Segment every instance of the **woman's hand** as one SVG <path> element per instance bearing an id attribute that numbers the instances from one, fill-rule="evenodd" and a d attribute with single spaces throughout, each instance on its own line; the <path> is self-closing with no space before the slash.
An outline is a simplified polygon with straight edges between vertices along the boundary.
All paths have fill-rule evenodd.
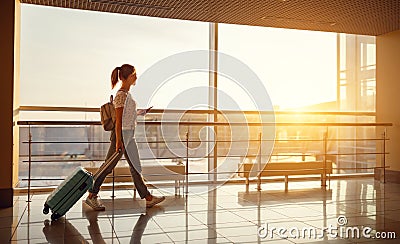
<path id="1" fill-rule="evenodd" d="M 142 116 L 146 115 L 145 114 L 145 109 L 138 109 L 137 111 L 137 115 Z"/>
<path id="2" fill-rule="evenodd" d="M 143 116 L 145 115 L 151 110 L 153 106 L 150 107 L 146 109 L 138 109 L 137 112 L 138 115 Z"/>

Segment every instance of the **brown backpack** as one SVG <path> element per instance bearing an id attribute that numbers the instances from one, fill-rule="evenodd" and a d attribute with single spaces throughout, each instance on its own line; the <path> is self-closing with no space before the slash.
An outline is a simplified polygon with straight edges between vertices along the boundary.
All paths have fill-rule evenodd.
<path id="1" fill-rule="evenodd" d="M 113 102 L 113 97 L 112 94 L 110 97 L 110 101 L 102 105 L 100 109 L 101 119 L 101 123 L 105 131 L 111 131 L 114 129 L 115 125 L 116 117 L 115 108 Z"/>

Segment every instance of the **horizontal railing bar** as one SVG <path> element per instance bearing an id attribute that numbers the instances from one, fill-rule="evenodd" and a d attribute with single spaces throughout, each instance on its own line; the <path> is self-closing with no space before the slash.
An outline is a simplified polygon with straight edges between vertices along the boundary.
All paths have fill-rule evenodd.
<path id="1" fill-rule="evenodd" d="M 264 139 L 260 141 L 266 141 L 285 142 L 289 142 L 287 141 L 294 142 L 314 142 L 333 141 L 378 141 L 389 140 L 389 138 L 369 138 L 361 139 L 363 138 L 358 139 L 354 139 L 348 138 L 350 139 L 325 139 L 327 140 L 321 139 L 272 139 L 268 140 Z M 257 140 L 253 139 L 255 140 L 248 140 L 251 141 L 259 141 L 261 140 Z M 219 140 L 218 142 L 220 142 Z"/>
<path id="2" fill-rule="evenodd" d="M 263 157 L 292 157 L 315 156 L 341 156 L 346 155 L 344 156 L 361 155 L 365 154 L 370 155 L 387 155 L 391 154 L 388 152 L 383 153 L 375 152 L 377 153 L 365 153 L 343 154 L 265 154 L 261 155 Z M 40 163 L 61 162 L 95 162 L 104 161 L 104 159 L 73 159 L 75 160 L 67 159 L 63 159 L 55 160 L 57 159 L 53 160 L 31 160 L 31 163 L 37 163 L 42 162 Z M 231 158 L 252 157 L 256 157 L 260 156 L 259 154 L 253 154 L 249 155 L 245 155 L 247 156 L 239 155 L 234 155 L 218 156 L 218 158 L 224 157 L 225 158 Z M 184 159 L 187 157 L 158 157 L 156 158 L 141 158 L 141 160 L 153 160 L 158 159 L 162 160 L 171 159 Z M 190 156 L 187 158 L 192 159 L 197 159 L 201 158 L 202 159 L 213 158 L 213 156 L 206 156 L 200 157 Z M 30 160 L 24 160 L 21 162 L 26 163 L 30 162 L 28 161 Z M 304 162 L 309 162 L 307 161 L 301 161 Z M 125 159 L 120 159 L 123 160 L 127 160 Z M 285 161 L 280 161 L 283 162 Z"/>
<path id="3" fill-rule="evenodd" d="M 387 152 L 384 152 L 386 153 L 382 152 L 381 153 L 375 152 L 366 152 L 364 153 L 342 153 L 332 154 L 334 153 L 321 154 L 319 155 L 335 156 L 343 156 L 360 155 L 381 155 L 385 154 L 387 155 L 391 153 Z"/>
<path id="4" fill-rule="evenodd" d="M 308 154 L 304 154 L 304 156 L 324 156 L 324 155 L 328 156 L 332 156 L 349 155 L 356 155 L 361 154 L 363 153 L 346 154 L 332 154 L 316 153 L 314 154 L 310 153 Z M 284 156 L 303 156 L 303 154 L 271 154 L 271 156 L 277 156 L 275 157 Z M 371 153 L 369 154 L 376 155 L 381 155 L 385 154 L 387 155 L 391 154 L 388 152 L 382 153 L 384 152 L 377 152 L 375 153 Z M 269 154 L 264 154 L 260 156 L 269 156 Z M 232 156 L 227 156 L 230 157 Z"/>
<path id="5" fill-rule="evenodd" d="M 52 180 L 57 181 L 57 180 L 61 181 L 67 179 L 65 178 L 31 178 L 30 181 L 37 181 L 41 180 L 39 181 L 46 180 Z M 29 181 L 29 178 L 19 178 L 20 181 Z"/>
<path id="6" fill-rule="evenodd" d="M 26 112 L 30 111 L 41 112 L 55 112 L 53 111 L 60 112 L 100 112 L 100 108 L 98 107 L 74 107 L 54 106 L 20 106 L 19 109 L 20 113 L 22 111 L 26 111 Z"/>
<path id="7" fill-rule="evenodd" d="M 109 141 L 100 141 L 96 142 L 88 141 L 30 141 L 32 142 L 26 141 L 21 142 L 24 144 L 30 144 L 28 143 L 35 144 L 85 144 L 89 143 L 104 144 L 108 144 L 111 142 Z M 147 143 L 145 142 L 140 142 L 143 143 Z M 138 141 L 137 143 L 139 143 Z"/>
<path id="8" fill-rule="evenodd" d="M 240 111 L 234 110 L 216 110 L 220 114 L 229 114 L 227 113 L 236 114 L 265 114 L 286 115 L 284 114 L 292 115 L 290 114 L 297 115 L 335 115 L 358 116 L 376 116 L 376 112 L 360 111 L 362 112 L 336 111 L 329 111 L 325 112 L 321 111 L 264 111 L 244 110 Z M 99 112 L 101 108 L 97 107 L 85 107 L 51 106 L 20 106 L 18 111 L 30 111 L 43 112 L 47 111 L 70 112 Z M 150 111 L 150 113 L 180 113 L 209 114 L 213 114 L 215 110 L 194 110 L 172 109 L 157 109 L 155 108 Z"/>
<path id="9" fill-rule="evenodd" d="M 381 166 L 377 166 L 375 167 L 351 168 L 322 168 L 324 167 L 319 168 L 299 169 L 287 169 L 289 170 L 281 169 L 269 169 L 265 171 L 272 172 L 288 172 L 305 171 L 322 170 L 326 169 L 327 170 L 331 169 L 335 169 L 339 170 L 344 169 L 356 170 L 361 169 L 367 169 L 386 168 L 390 168 L 390 166 L 384 166 L 386 167 Z M 252 171 L 234 171 L 214 172 L 188 172 L 188 174 L 219 174 L 238 173 L 257 173 L 264 172 L 264 170 L 258 171 L 259 170 L 256 170 Z M 172 175 L 180 175 L 178 174 L 145 174 L 145 176 L 151 176 Z M 131 175 L 116 175 L 113 177 L 131 177 Z M 112 178 L 112 175 L 108 177 Z"/>
<path id="10" fill-rule="evenodd" d="M 170 125 L 175 125 L 198 126 L 318 126 L 331 127 L 354 126 L 388 126 L 392 126 L 392 123 L 330 123 L 310 122 L 302 123 L 298 122 L 288 123 L 282 123 L 278 122 L 274 123 L 248 122 L 249 123 L 235 122 L 230 123 L 226 122 L 207 122 L 173 121 L 138 121 L 138 124 L 151 125 L 161 125 L 165 126 Z M 18 121 L 17 124 L 20 125 L 101 125 L 100 121 Z"/>
<path id="11" fill-rule="evenodd" d="M 105 160 L 103 159 L 76 159 L 72 160 L 66 159 L 61 159 L 57 160 L 56 159 L 52 160 L 31 160 L 30 162 L 32 163 L 44 163 L 69 162 L 73 163 L 76 162 L 100 162 Z M 156 158 L 141 158 L 141 160 L 149 160 L 158 159 L 162 160 L 169 159 L 185 159 L 182 157 L 158 157 Z M 21 162 L 28 163 L 29 163 L 29 161 L 30 160 L 24 160 Z M 122 161 L 126 161 L 126 159 L 124 158 L 119 159 Z M 193 157 L 191 158 L 195 158 L 197 157 Z M 204 158 L 206 158 L 205 156 Z"/>
<path id="12" fill-rule="evenodd" d="M 78 144 L 109 144 L 109 141 L 23 141 L 22 144 Z M 253 140 L 217 140 L 219 141 L 211 140 L 192 140 L 188 142 L 190 143 L 225 143 L 248 142 L 260 142 L 260 140 L 252 139 Z M 322 142 L 325 141 L 321 139 L 298 140 L 294 139 L 276 140 L 270 139 L 272 140 L 261 140 L 263 142 Z M 147 144 L 154 143 L 158 144 L 179 143 L 186 143 L 186 140 L 175 141 L 171 141 L 136 141 L 137 144 Z M 389 141 L 389 138 L 384 138 L 380 139 L 337 139 L 325 140 L 327 141 L 385 141 L 383 140 Z M 359 149 L 363 146 L 354 146 L 355 149 Z"/>
<path id="13" fill-rule="evenodd" d="M 32 154 L 31 157 L 62 157 L 74 155 L 81 156 L 86 155 L 83 153 L 70 153 L 66 154 Z M 29 157 L 29 154 L 19 154 L 20 159 L 22 157 Z"/>
<path id="14" fill-rule="evenodd" d="M 30 141 L 32 142 L 26 141 L 21 142 L 24 144 L 30 143 L 33 144 L 42 144 L 40 143 L 47 144 L 80 144 L 87 143 L 106 144 L 111 142 L 109 141 Z M 260 142 L 260 140 L 255 139 L 251 139 L 249 140 L 216 140 L 218 141 L 212 140 L 189 140 L 189 143 L 195 143 L 204 142 L 215 143 L 213 142 L 221 143 L 244 142 Z M 268 140 L 261 140 L 263 142 L 271 141 L 276 142 L 323 142 L 323 139 L 298 139 L 300 140 L 294 139 L 272 139 Z M 389 140 L 389 138 L 380 138 L 382 139 L 376 138 L 378 139 L 328 139 L 325 141 L 378 141 Z M 167 140 L 162 141 L 135 141 L 139 144 L 144 143 L 177 143 L 186 142 L 186 140 L 173 140 L 175 141 Z"/>
<path id="15" fill-rule="evenodd" d="M 19 121 L 18 120 L 17 125 L 64 125 L 68 126 L 75 125 L 80 125 L 84 126 L 93 125 L 101 125 L 101 122 L 99 121 Z"/>
<path id="16" fill-rule="evenodd" d="M 205 174 L 211 175 L 239 173 L 259 173 L 264 171 L 258 171 L 254 170 L 256 171 L 236 171 L 214 172 L 190 172 L 187 174 L 192 175 L 207 175 Z M 286 170 L 282 169 L 276 170 L 268 170 L 268 172 L 288 172 L 305 171 L 322 170 L 326 168 L 313 168 L 311 169 L 302 169 Z M 352 168 L 330 168 L 328 169 L 337 170 L 344 170 L 342 169 L 351 170 L 369 169 L 386 168 L 390 168 L 390 166 L 382 167 L 384 166 L 376 166 L 378 167 L 374 167 Z M 31 178 L 30 180 L 32 181 L 47 180 L 66 180 L 63 178 Z M 174 174 L 147 174 L 144 176 L 156 176 L 185 175 L 183 174 L 176 173 Z M 106 177 L 109 178 L 124 178 L 131 177 L 131 175 L 110 175 Z M 20 178 L 21 181 L 27 181 L 30 179 L 26 178 Z"/>
<path id="17" fill-rule="evenodd" d="M 347 155 L 355 155 L 362 154 L 364 153 L 345 154 L 326 154 L 322 153 L 316 154 L 309 153 L 307 154 L 261 154 L 262 157 L 269 156 L 279 157 L 280 156 L 299 156 L 297 157 L 306 156 L 321 156 L 325 155 L 328 156 Z M 256 157 L 261 155 L 259 154 L 249 154 L 244 156 L 242 155 L 236 155 L 220 156 L 217 157 L 228 157 L 226 158 L 235 157 Z M 388 152 L 382 153 L 384 152 L 377 152 L 375 153 L 369 153 L 367 154 L 376 155 L 381 155 L 385 154 L 387 155 L 391 154 Z M 198 158 L 196 157 L 188 157 L 191 158 Z M 207 158 L 206 156 L 203 158 Z M 211 157 L 213 156 L 208 156 Z"/>
<path id="18" fill-rule="evenodd" d="M 390 166 L 385 166 L 387 167 L 367 167 L 355 168 L 357 167 L 349 168 L 340 167 L 342 168 L 336 168 L 332 167 L 332 170 L 349 170 L 347 169 L 354 170 L 365 169 L 369 169 L 384 168 L 390 168 Z"/>
<path id="19" fill-rule="evenodd" d="M 390 138 L 374 138 L 358 139 L 354 139 L 348 138 L 350 139 L 326 139 L 326 141 L 377 141 L 390 140 Z"/>
<path id="20" fill-rule="evenodd" d="M 104 159 L 78 159 L 70 160 L 64 159 L 60 159 L 58 160 L 31 160 L 31 163 L 36 163 L 43 162 L 41 163 L 59 162 L 97 162 L 104 161 Z M 158 159 L 162 160 L 171 159 L 183 159 L 186 157 L 158 157 L 156 158 L 141 158 L 141 160 L 151 160 Z M 29 160 L 24 160 L 21 162 L 28 163 L 29 163 Z M 122 162 L 123 161 L 127 160 L 125 158 L 121 158 Z M 197 157 L 188 157 L 191 158 L 199 158 Z M 206 158 L 208 157 L 204 157 L 202 158 Z"/>
<path id="21" fill-rule="evenodd" d="M 310 169 L 305 169 L 287 170 L 275 170 L 257 171 L 237 171 L 231 172 L 227 171 L 225 172 L 190 172 L 188 173 L 189 175 L 194 174 L 221 174 L 240 173 L 251 173 L 270 172 L 288 172 L 305 171 L 324 170 L 324 168 L 312 168 Z M 368 169 L 385 168 L 389 168 L 389 166 L 385 167 L 374 167 L 356 168 L 331 168 L 336 170 L 345 169 L 353 170 L 364 169 Z M 127 176 L 131 176 L 129 175 L 125 175 Z M 125 177 L 125 176 L 124 174 L 123 177 Z M 328 168 L 325 169 L 328 170 Z M 122 177 L 121 176 L 117 176 L 120 177 Z"/>
<path id="22" fill-rule="evenodd" d="M 315 154 L 309 153 L 307 154 L 260 154 L 248 154 L 244 156 L 245 155 L 233 155 L 217 156 L 220 157 L 224 157 L 228 158 L 233 157 L 252 157 L 263 156 L 261 157 L 270 156 L 278 157 L 281 156 L 299 156 L 297 157 L 306 156 L 321 156 L 325 155 L 328 156 L 347 155 L 355 155 L 362 154 L 364 153 L 345 154 L 327 154 L 321 153 Z M 375 152 L 377 153 L 370 152 L 372 153 L 367 153 L 365 154 L 377 155 L 381 155 L 385 154 L 388 155 L 391 153 L 387 152 L 383 153 L 384 152 Z M 188 157 L 191 158 L 199 158 L 197 157 Z M 214 156 L 207 156 L 212 158 Z M 203 158 L 207 158 L 205 155 Z"/>
<path id="23" fill-rule="evenodd" d="M 189 143 L 194 142 L 261 142 L 259 141 L 266 142 L 272 142 L 270 141 L 277 142 L 322 142 L 326 140 L 320 139 L 265 139 L 261 140 L 255 139 L 250 139 L 248 140 L 189 140 Z M 372 138 L 368 138 L 366 139 L 328 139 L 325 141 L 376 141 L 391 140 L 388 138 L 378 138 L 374 139 Z M 158 143 L 177 142 L 186 142 L 186 140 L 178 141 L 172 141 L 166 140 L 168 141 L 135 141 L 138 143 Z"/>
<path id="24" fill-rule="evenodd" d="M 57 160 L 56 159 L 52 160 L 31 160 L 30 162 L 33 163 L 44 163 L 67 162 L 72 162 L 70 163 L 79 162 L 93 162 L 104 161 L 104 159 L 83 159 L 69 160 L 61 159 Z M 30 160 L 24 160 L 21 162 L 25 163 L 29 163 L 29 161 Z"/>

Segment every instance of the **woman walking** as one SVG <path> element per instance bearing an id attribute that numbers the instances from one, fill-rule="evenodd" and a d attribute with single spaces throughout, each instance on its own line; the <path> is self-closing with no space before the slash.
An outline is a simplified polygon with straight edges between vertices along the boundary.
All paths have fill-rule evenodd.
<path id="1" fill-rule="evenodd" d="M 160 197 L 154 196 L 150 193 L 141 176 L 141 165 L 137 145 L 134 136 L 137 118 L 138 114 L 144 116 L 150 109 L 136 110 L 136 102 L 129 93 L 130 87 L 135 85 L 137 80 L 136 71 L 133 65 L 125 64 L 114 69 L 111 76 L 111 80 L 112 88 L 114 88 L 120 80 L 122 83 L 121 87 L 116 94 L 114 101 L 114 104 L 116 112 L 116 123 L 113 132 L 112 130 L 110 147 L 104 163 L 112 156 L 114 152 L 121 150 L 124 154 L 129 165 L 134 184 L 141 198 L 146 200 L 146 207 L 151 207 L 163 201 L 165 197 Z M 100 211 L 105 210 L 105 206 L 98 200 L 98 193 L 105 178 L 113 169 L 117 165 L 118 160 L 115 160 L 96 178 L 92 188 L 89 190 L 89 194 L 86 200 L 86 203 L 95 210 Z M 119 154 L 119 159 L 122 157 L 122 153 Z"/>

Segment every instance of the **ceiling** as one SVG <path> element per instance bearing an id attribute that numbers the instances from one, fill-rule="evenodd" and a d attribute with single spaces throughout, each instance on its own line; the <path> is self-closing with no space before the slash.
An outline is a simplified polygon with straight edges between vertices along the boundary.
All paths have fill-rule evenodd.
<path id="1" fill-rule="evenodd" d="M 23 3 L 78 9 L 136 15 L 199 21 L 260 26 L 310 30 L 368 35 L 380 35 L 400 29 L 400 0 L 19 0 Z"/>

